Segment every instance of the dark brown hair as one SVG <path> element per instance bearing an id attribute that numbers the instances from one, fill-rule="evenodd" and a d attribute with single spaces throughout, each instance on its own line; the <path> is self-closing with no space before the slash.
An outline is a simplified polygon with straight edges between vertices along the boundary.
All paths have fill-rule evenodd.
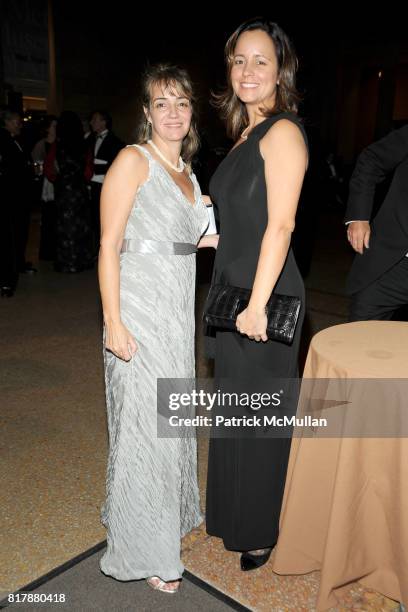
<path id="1" fill-rule="evenodd" d="M 228 40 L 225 47 L 225 58 L 227 70 L 227 87 L 222 93 L 213 95 L 213 104 L 220 112 L 221 116 L 226 123 L 227 133 L 234 141 L 243 129 L 248 125 L 248 117 L 245 105 L 236 95 L 233 89 L 230 76 L 233 63 L 234 53 L 238 38 L 243 32 L 257 30 L 265 31 L 273 42 L 278 64 L 278 72 L 279 84 L 276 91 L 276 99 L 274 107 L 262 109 L 264 116 L 269 117 L 281 112 L 290 112 L 297 113 L 300 96 L 296 88 L 296 73 L 298 65 L 297 59 L 293 45 L 288 37 L 278 24 L 263 18 L 253 18 L 240 25 L 233 33 Z"/>
<path id="2" fill-rule="evenodd" d="M 184 140 L 182 146 L 181 155 L 186 163 L 190 163 L 199 146 L 199 139 L 196 124 L 195 97 L 193 91 L 193 84 L 187 71 L 177 66 L 166 64 L 157 64 L 148 67 L 145 71 L 142 78 L 142 103 L 144 107 L 149 108 L 151 101 L 151 94 L 153 85 L 158 84 L 164 89 L 167 88 L 176 92 L 180 93 L 190 101 L 192 109 L 192 117 L 189 131 Z M 151 125 L 143 112 L 138 127 L 138 143 L 145 143 L 151 136 Z"/>

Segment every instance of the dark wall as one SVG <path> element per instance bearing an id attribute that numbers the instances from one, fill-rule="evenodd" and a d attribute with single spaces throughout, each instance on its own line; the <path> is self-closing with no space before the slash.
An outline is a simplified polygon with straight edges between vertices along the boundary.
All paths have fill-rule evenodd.
<path id="1" fill-rule="evenodd" d="M 131 5 L 123 0 L 108 5 L 74 0 L 53 1 L 57 58 L 57 73 L 60 108 L 71 108 L 85 114 L 94 107 L 105 107 L 113 113 L 116 131 L 127 141 L 131 141 L 139 107 L 137 86 L 145 63 L 163 60 L 176 62 L 188 68 L 195 82 L 201 105 L 201 125 L 205 127 L 211 146 L 225 144 L 224 129 L 209 104 L 211 90 L 219 90 L 224 80 L 223 48 L 228 37 L 243 20 L 253 16 L 253 10 L 237 10 L 224 4 L 222 14 L 218 3 L 195 3 L 171 5 L 166 11 L 160 4 Z M 304 98 L 301 111 L 311 129 L 319 136 L 323 148 L 335 151 L 347 161 L 351 161 L 364 141 L 389 130 L 393 119 L 393 101 L 396 85 L 390 73 L 408 62 L 408 44 L 406 31 L 393 16 L 375 15 L 359 22 L 335 11 L 317 17 L 310 13 L 303 16 L 290 9 L 280 9 L 271 15 L 286 31 L 295 43 L 300 63 L 298 83 Z M 376 99 L 366 99 L 366 113 L 375 117 L 363 127 L 360 120 L 364 109 L 364 71 L 378 64 L 383 59 L 386 72 Z M 271 13 L 269 5 L 257 5 L 257 13 L 266 8 Z"/>

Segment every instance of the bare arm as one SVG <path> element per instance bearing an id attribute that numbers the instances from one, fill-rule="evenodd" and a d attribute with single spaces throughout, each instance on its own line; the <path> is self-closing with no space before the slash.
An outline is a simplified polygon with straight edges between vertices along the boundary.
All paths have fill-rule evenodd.
<path id="1" fill-rule="evenodd" d="M 260 143 L 261 154 L 265 161 L 265 175 L 267 191 L 268 224 L 262 240 L 260 252 L 251 298 L 247 308 L 237 317 L 237 327 L 241 332 L 257 340 L 267 340 L 265 307 L 281 272 L 287 256 L 294 227 L 297 207 L 308 159 L 306 146 L 302 135 L 298 127 L 288 120 L 280 120 L 269 130 Z"/>
<path id="2" fill-rule="evenodd" d="M 219 238 L 219 234 L 212 234 L 210 235 L 204 235 L 200 240 L 197 246 L 197 248 L 206 248 L 211 247 L 216 249 L 218 245 Z"/>
<path id="3" fill-rule="evenodd" d="M 142 183 L 146 180 L 148 172 L 148 163 L 142 153 L 134 148 L 128 148 L 121 151 L 110 168 L 104 181 L 101 197 L 101 237 L 98 272 L 106 334 L 105 346 L 119 357 L 126 360 L 130 359 L 137 347 L 133 338 L 123 324 L 120 315 L 120 275 L 119 257 L 125 229 L 137 190 Z"/>

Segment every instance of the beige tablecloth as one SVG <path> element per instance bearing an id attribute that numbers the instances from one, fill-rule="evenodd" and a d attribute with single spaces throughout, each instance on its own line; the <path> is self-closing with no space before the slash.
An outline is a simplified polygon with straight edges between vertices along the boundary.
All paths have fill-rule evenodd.
<path id="1" fill-rule="evenodd" d="M 274 557 L 274 572 L 281 574 L 302 574 L 317 570 L 321 571 L 317 610 L 325 610 L 338 604 L 342 589 L 355 581 L 392 599 L 408 604 L 408 439 L 404 437 L 383 438 L 363 437 L 312 438 L 302 435 L 293 438 L 282 511 L 280 534 Z M 304 379 L 322 378 L 349 379 L 408 378 L 408 323 L 383 321 L 371 321 L 339 325 L 320 332 L 312 339 L 305 368 Z M 390 402 L 406 404 L 408 397 L 400 393 L 389 397 Z"/>

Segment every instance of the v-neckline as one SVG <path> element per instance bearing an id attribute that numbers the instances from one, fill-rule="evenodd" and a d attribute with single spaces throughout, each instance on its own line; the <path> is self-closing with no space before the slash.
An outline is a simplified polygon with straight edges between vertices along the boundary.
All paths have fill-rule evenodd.
<path id="1" fill-rule="evenodd" d="M 240 144 L 239 145 L 235 144 L 227 154 L 226 158 L 227 157 L 233 153 L 236 150 L 240 148 L 248 142 L 248 139 L 246 139 Z M 249 136 L 248 137 L 249 139 Z"/>
<path id="2" fill-rule="evenodd" d="M 238 149 L 247 143 L 249 139 L 256 129 L 266 121 L 270 118 L 266 117 L 265 119 L 254 126 L 251 131 L 248 135 L 246 139 L 240 144 L 238 145 L 234 144 L 234 145 L 228 153 L 226 157 L 227 157 L 233 153 L 233 151 L 237 150 Z"/>
<path id="3" fill-rule="evenodd" d="M 163 170 L 171 182 L 179 192 L 185 201 L 191 208 L 195 208 L 197 203 L 197 192 L 196 185 L 190 174 L 189 178 L 192 184 L 193 188 L 193 194 L 194 200 L 192 203 L 189 199 L 185 194 L 181 188 L 176 182 L 172 176 L 167 170 L 164 165 L 159 162 L 146 147 L 142 148 L 147 152 L 151 159 L 153 161 Z"/>
<path id="4" fill-rule="evenodd" d="M 189 179 L 193 187 L 193 194 L 194 200 L 192 203 L 181 188 L 176 182 L 172 176 L 162 164 L 152 156 L 152 158 L 163 170 L 169 178 L 169 179 L 175 187 L 180 193 L 185 201 L 191 208 L 195 208 L 197 202 L 196 187 L 195 183 L 189 175 Z"/>

